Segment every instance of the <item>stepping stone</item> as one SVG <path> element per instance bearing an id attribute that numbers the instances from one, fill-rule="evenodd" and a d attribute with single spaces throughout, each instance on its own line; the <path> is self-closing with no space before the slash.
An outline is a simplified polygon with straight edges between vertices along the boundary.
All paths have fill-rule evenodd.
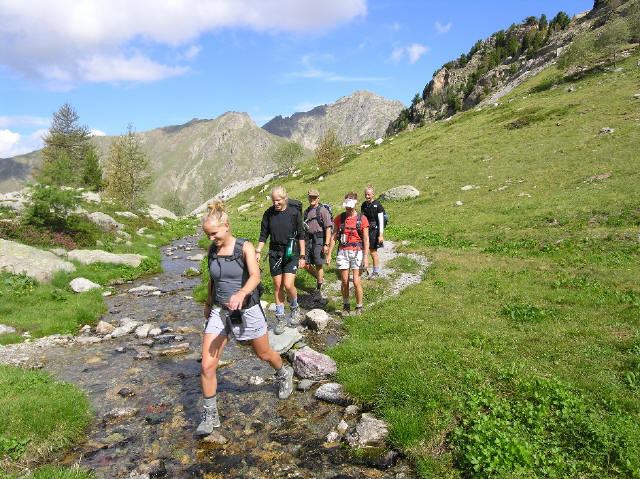
<path id="1" fill-rule="evenodd" d="M 269 343 L 274 350 L 280 355 L 284 354 L 292 348 L 294 344 L 295 344 L 303 338 L 302 334 L 295 328 L 285 328 L 285 331 L 281 335 L 277 335 L 271 330 L 268 331 L 268 335 Z"/>

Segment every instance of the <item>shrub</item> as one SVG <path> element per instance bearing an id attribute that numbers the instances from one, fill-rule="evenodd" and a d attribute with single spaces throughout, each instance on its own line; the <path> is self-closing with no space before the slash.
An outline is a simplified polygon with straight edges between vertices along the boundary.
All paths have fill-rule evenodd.
<path id="1" fill-rule="evenodd" d="M 334 130 L 329 129 L 320 142 L 314 151 L 315 159 L 321 171 L 325 171 L 328 173 L 333 173 L 336 171 L 342 152 L 343 146 L 339 140 Z"/>
<path id="2" fill-rule="evenodd" d="M 52 186 L 38 184 L 32 187 L 31 196 L 31 204 L 27 211 L 25 221 L 29 224 L 49 228 L 55 231 L 61 231 L 72 228 L 75 219 L 71 216 L 71 212 L 76 208 L 79 202 L 78 194 L 75 190 L 59 188 Z"/>

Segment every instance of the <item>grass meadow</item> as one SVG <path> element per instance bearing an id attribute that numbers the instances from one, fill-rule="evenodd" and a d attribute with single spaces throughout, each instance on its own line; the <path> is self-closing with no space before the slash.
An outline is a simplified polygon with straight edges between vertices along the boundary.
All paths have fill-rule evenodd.
<path id="1" fill-rule="evenodd" d="M 323 176 L 311 162 L 302 163 L 300 175 L 279 180 L 294 198 L 305 199 L 308 188 L 316 186 L 337 215 L 344 194 L 353 189 L 360 193 L 371 182 L 379 193 L 397 185 L 410 184 L 422 191 L 418 199 L 384 203 L 391 220 L 385 237 L 404 242 L 403 251 L 425 254 L 432 262 L 421 283 L 357 316 L 346 319 L 347 338 L 329 351 L 339 364 L 338 379 L 357 400 L 392 423 L 391 442 L 412 458 L 423 477 L 640 477 L 640 147 L 640 101 L 632 96 L 640 92 L 640 55 L 636 53 L 619 64 L 624 71 L 595 70 L 579 78 L 565 79 L 552 67 L 502 97 L 499 105 L 461 113 L 450 119 L 397 135 L 367 149 L 351 148 L 336 174 Z M 269 204 L 267 191 L 255 188 L 228 202 L 236 235 L 257 239 L 259 218 Z M 303 288 L 314 285 L 305 273 L 297 279 Z M 236 207 L 251 201 L 254 206 L 235 214 Z M 411 270 L 412 264 L 397 264 L 399 270 Z M 601 133 L 603 127 L 614 128 L 614 133 Z"/>

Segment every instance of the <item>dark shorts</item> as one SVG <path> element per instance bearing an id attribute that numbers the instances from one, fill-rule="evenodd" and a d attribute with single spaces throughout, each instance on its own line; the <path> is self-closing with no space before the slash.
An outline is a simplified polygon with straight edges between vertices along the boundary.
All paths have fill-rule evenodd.
<path id="1" fill-rule="evenodd" d="M 370 251 L 375 251 L 383 246 L 379 243 L 378 240 L 379 233 L 377 228 L 370 228 L 369 231 L 369 247 Z"/>
<path id="2" fill-rule="evenodd" d="M 325 264 L 325 256 L 322 251 L 323 247 L 322 238 L 307 238 L 305 241 L 305 259 L 306 263 L 319 266 Z"/>
<path id="3" fill-rule="evenodd" d="M 290 258 L 285 257 L 283 252 L 277 252 L 269 251 L 269 258 L 270 272 L 272 277 L 280 275 L 284 273 L 296 274 L 298 267 L 298 255 Z"/>

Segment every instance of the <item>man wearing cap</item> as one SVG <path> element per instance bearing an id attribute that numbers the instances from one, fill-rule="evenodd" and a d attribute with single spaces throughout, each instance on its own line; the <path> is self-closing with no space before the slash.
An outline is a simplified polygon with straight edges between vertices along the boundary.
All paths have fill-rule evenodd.
<path id="1" fill-rule="evenodd" d="M 310 189 L 308 193 L 309 207 L 304 211 L 305 241 L 306 263 L 304 267 L 307 271 L 317 279 L 317 285 L 314 294 L 317 297 L 321 297 L 321 290 L 324 280 L 324 272 L 323 267 L 328 250 L 331 236 L 332 222 L 331 214 L 326 207 L 319 203 L 320 196 L 317 189 Z"/>

